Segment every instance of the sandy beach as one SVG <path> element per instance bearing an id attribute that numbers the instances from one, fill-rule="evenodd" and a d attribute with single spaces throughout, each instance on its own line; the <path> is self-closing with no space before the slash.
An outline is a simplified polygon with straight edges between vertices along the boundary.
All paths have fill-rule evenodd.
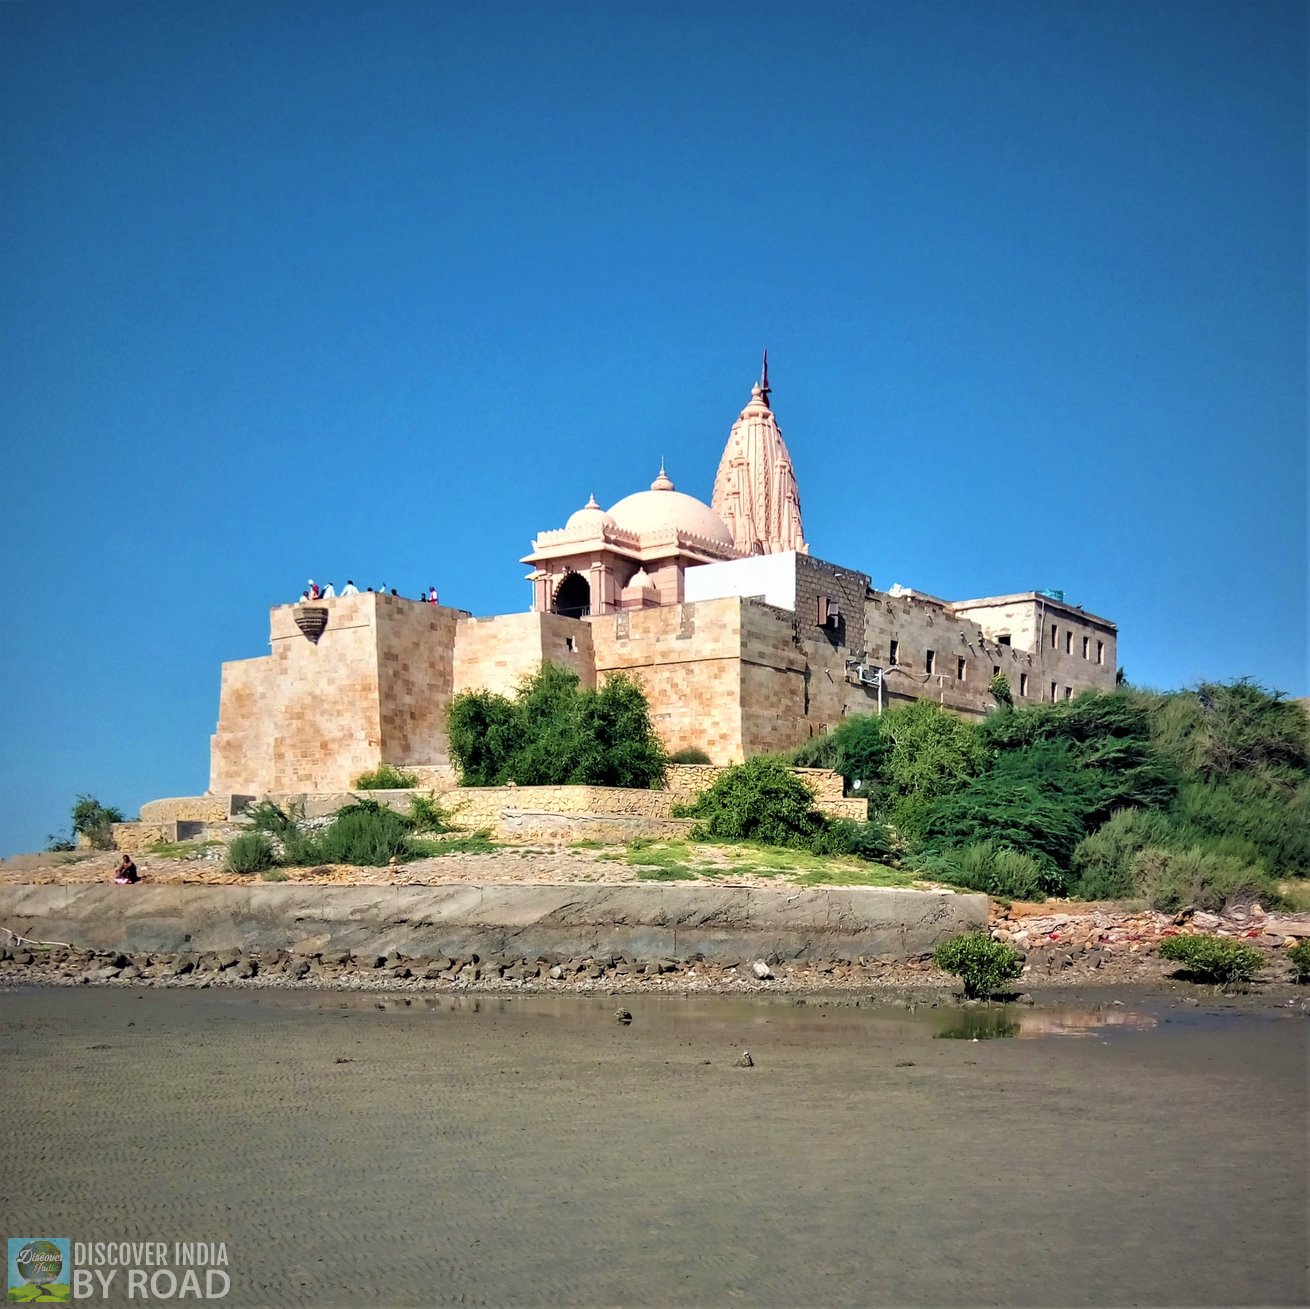
<path id="1" fill-rule="evenodd" d="M 8 1232 L 49 1232 L 83 1240 L 225 1241 L 230 1260 L 230 1306 L 304 1305 L 1299 1304 L 1307 1299 L 1307 1024 L 1303 1013 L 1140 995 L 1086 1023 L 1043 1001 L 1021 1019 L 1020 1040 L 939 1039 L 955 1018 L 788 999 L 623 996 L 634 1022 L 619 1024 L 613 997 L 383 996 L 312 992 L 138 990 L 124 987 L 14 990 L 0 995 L 0 1028 L 6 1044 L 3 1217 Z M 747 1048 L 756 1066 L 733 1066 Z"/>

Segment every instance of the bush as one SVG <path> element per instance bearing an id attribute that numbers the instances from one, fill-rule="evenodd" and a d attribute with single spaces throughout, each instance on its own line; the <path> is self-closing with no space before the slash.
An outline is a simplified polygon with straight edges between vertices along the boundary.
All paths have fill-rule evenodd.
<path id="1" fill-rule="evenodd" d="M 441 833 L 454 830 L 445 812 L 431 795 L 414 794 L 411 798 L 409 816 L 414 832 Z"/>
<path id="2" fill-rule="evenodd" d="M 1296 982 L 1303 982 L 1310 981 L 1310 941 L 1304 940 L 1287 950 L 1287 957 L 1293 966 Z"/>
<path id="3" fill-rule="evenodd" d="M 921 700 L 883 714 L 880 729 L 890 742 L 881 776 L 889 791 L 891 814 L 894 824 L 908 835 L 916 832 L 923 809 L 934 799 L 955 790 L 983 770 L 989 758 L 978 729 L 932 701 Z"/>
<path id="4" fill-rule="evenodd" d="M 1133 868 L 1134 857 L 1149 846 L 1168 846 L 1175 840 L 1176 829 L 1169 817 L 1158 811 L 1131 808 L 1117 811 L 1098 828 L 1079 842 L 1071 856 L 1071 871 L 1076 881 L 1071 893 L 1085 899 L 1114 899 L 1135 897 L 1140 894 L 1140 886 Z"/>
<path id="5" fill-rule="evenodd" d="M 708 753 L 698 747 L 687 747 L 674 752 L 669 757 L 669 762 L 673 764 L 684 764 L 688 765 L 703 764 L 708 764 L 712 762 Z"/>
<path id="6" fill-rule="evenodd" d="M 271 839 L 264 832 L 254 831 L 237 835 L 230 843 L 227 851 L 226 866 L 230 871 L 240 874 L 251 874 L 273 869 L 278 861 Z"/>
<path id="7" fill-rule="evenodd" d="M 812 788 L 775 756 L 760 755 L 725 769 L 695 801 L 676 812 L 700 820 L 693 834 L 700 839 L 753 840 L 776 846 L 807 846 L 823 825 L 823 816 L 814 809 Z"/>
<path id="8" fill-rule="evenodd" d="M 254 831 L 261 831 L 280 838 L 285 838 L 287 834 L 296 830 L 298 821 L 303 818 L 303 804 L 294 806 L 289 813 L 272 801 L 264 800 L 246 808 L 244 816 Z"/>
<path id="9" fill-rule="evenodd" d="M 846 855 L 877 863 L 886 861 L 891 855 L 893 843 L 888 828 L 879 819 L 862 822 L 848 819 L 825 817 L 823 824 L 806 847 L 818 855 Z"/>
<path id="10" fill-rule="evenodd" d="M 1165 938 L 1160 945 L 1161 957 L 1181 964 L 1198 980 L 1212 982 L 1218 985 L 1250 980 L 1264 964 L 1263 956 L 1258 950 L 1236 941 L 1201 935 L 1182 935 Z"/>
<path id="11" fill-rule="evenodd" d="M 113 848 L 111 825 L 124 820 L 123 812 L 116 807 L 103 805 L 91 795 L 79 794 L 71 812 L 71 824 L 73 836 L 84 835 L 93 849 L 108 850 Z M 57 843 L 72 849 L 76 841 Z"/>
<path id="12" fill-rule="evenodd" d="M 402 861 L 412 857 L 410 842 L 413 824 L 410 818 L 384 807 L 372 807 L 373 802 L 364 802 L 341 809 L 332 823 L 315 840 L 306 842 L 304 848 L 297 850 L 295 863 L 330 863 L 363 866 L 384 866 L 394 859 Z M 292 852 L 288 851 L 289 862 Z"/>
<path id="13" fill-rule="evenodd" d="M 359 775 L 354 782 L 354 788 L 362 790 L 385 790 L 412 789 L 418 785 L 418 776 L 410 771 L 398 768 L 390 764 L 383 763 L 373 770 Z"/>
<path id="14" fill-rule="evenodd" d="M 989 685 L 989 692 L 1000 708 L 1014 708 L 1014 699 L 1012 689 L 1008 677 L 998 672 L 991 679 Z"/>
<path id="15" fill-rule="evenodd" d="M 988 996 L 997 990 L 1002 983 L 1016 979 L 1023 973 L 1024 954 L 1014 946 L 993 940 L 986 932 L 980 931 L 957 936 L 937 946 L 933 953 L 934 964 L 942 970 L 960 977 L 967 997 L 976 998 Z"/>
<path id="16" fill-rule="evenodd" d="M 1211 853 L 1197 847 L 1181 851 L 1150 847 L 1135 855 L 1131 865 L 1131 874 L 1140 892 L 1154 908 L 1170 913 L 1188 905 L 1217 912 L 1234 901 L 1257 898 L 1276 903 L 1280 897 L 1276 886 L 1262 869 L 1231 856 Z"/>
<path id="17" fill-rule="evenodd" d="M 668 758 L 650 719 L 649 706 L 638 682 L 624 674 L 611 675 L 598 690 L 581 688 L 576 674 L 547 662 L 536 674 L 521 681 L 515 700 L 483 691 L 455 695 L 448 714 L 449 749 L 459 768 L 463 785 L 598 785 L 649 788 L 661 785 Z"/>
<path id="18" fill-rule="evenodd" d="M 1026 900 L 1045 899 L 1050 879 L 1036 860 L 1020 851 L 986 842 L 976 842 L 918 861 L 915 868 L 923 876 L 985 893 L 995 898 Z"/>
<path id="19" fill-rule="evenodd" d="M 857 789 L 861 795 L 878 797 L 882 794 L 885 771 L 891 749 L 891 739 L 885 728 L 885 722 L 891 720 L 877 715 L 859 714 L 844 718 L 831 733 L 813 738 L 792 752 L 791 761 L 795 766 L 824 768 L 839 772 L 843 777 L 848 793 Z"/>

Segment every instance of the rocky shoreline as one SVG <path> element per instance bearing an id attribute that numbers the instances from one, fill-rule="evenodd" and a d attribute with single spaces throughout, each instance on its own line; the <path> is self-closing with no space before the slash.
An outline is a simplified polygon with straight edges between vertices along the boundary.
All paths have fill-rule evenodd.
<path id="1" fill-rule="evenodd" d="M 936 969 L 927 956 L 909 960 L 834 959 L 815 962 L 762 958 L 634 960 L 623 955 L 584 958 L 412 957 L 397 953 L 361 955 L 317 950 L 310 945 L 263 956 L 240 951 L 139 953 L 82 950 L 61 945 L 42 947 L 21 940 L 0 949 L 0 986 L 77 986 L 288 989 L 387 992 L 614 994 L 649 992 L 679 994 L 855 993 L 918 996 L 946 1002 L 959 987 L 955 978 Z M 1166 987 L 1178 970 L 1152 950 L 1072 941 L 1034 948 L 1022 978 L 1014 984 L 1018 991 Z M 1307 991 L 1295 986 L 1292 966 L 1272 951 L 1267 966 L 1252 985 L 1259 993 L 1272 988 L 1293 998 Z"/>

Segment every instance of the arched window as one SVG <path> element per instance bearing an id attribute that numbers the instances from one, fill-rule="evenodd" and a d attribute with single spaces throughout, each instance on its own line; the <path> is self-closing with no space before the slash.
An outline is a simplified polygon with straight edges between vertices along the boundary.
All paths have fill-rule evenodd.
<path id="1" fill-rule="evenodd" d="M 578 618 L 588 616 L 591 610 L 591 597 L 590 586 L 584 575 L 574 572 L 566 575 L 556 591 L 553 608 L 554 612 L 563 616 Z"/>

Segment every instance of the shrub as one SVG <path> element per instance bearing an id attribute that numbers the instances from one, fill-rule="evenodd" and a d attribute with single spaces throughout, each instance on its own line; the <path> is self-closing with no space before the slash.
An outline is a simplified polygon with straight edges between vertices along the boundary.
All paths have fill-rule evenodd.
<path id="1" fill-rule="evenodd" d="M 810 839 L 806 848 L 820 855 L 846 855 L 877 863 L 887 860 L 891 856 L 893 842 L 887 826 L 879 820 L 859 821 L 840 818 L 826 818 L 817 832 Z"/>
<path id="2" fill-rule="evenodd" d="M 272 842 L 267 834 L 261 831 L 253 831 L 240 834 L 233 838 L 228 847 L 226 865 L 230 871 L 240 874 L 252 874 L 274 868 L 278 861 Z"/>
<path id="3" fill-rule="evenodd" d="M 361 790 L 378 790 L 411 789 L 418 785 L 418 776 L 410 771 L 398 768 L 388 763 L 382 763 L 372 771 L 361 774 L 354 780 L 354 787 Z"/>
<path id="4" fill-rule="evenodd" d="M 1212 982 L 1218 985 L 1250 980 L 1263 965 L 1264 959 L 1259 950 L 1236 941 L 1201 935 L 1181 935 L 1164 939 L 1159 946 L 1162 958 L 1180 963 L 1198 980 Z"/>
<path id="5" fill-rule="evenodd" d="M 1109 899 L 1134 897 L 1140 893 L 1140 886 L 1133 868 L 1133 860 L 1138 853 L 1150 846 L 1167 846 L 1175 840 L 1176 830 L 1168 816 L 1158 811 L 1130 808 L 1117 811 L 1098 828 L 1079 842 L 1071 856 L 1071 871 L 1076 881 L 1072 892 L 1083 899 Z"/>
<path id="6" fill-rule="evenodd" d="M 1302 982 L 1310 981 L 1310 940 L 1303 940 L 1287 951 L 1287 957 L 1293 966 L 1296 982 Z"/>
<path id="7" fill-rule="evenodd" d="M 90 795 L 80 794 L 71 810 L 71 825 L 73 836 L 84 835 L 93 849 L 107 850 L 113 847 L 111 824 L 123 821 L 124 816 L 121 810 L 113 806 L 106 806 Z M 55 838 L 51 848 L 61 847 L 74 848 L 75 841 L 63 842 Z"/>
<path id="8" fill-rule="evenodd" d="M 372 808 L 370 802 L 346 807 L 338 812 L 331 825 L 297 854 L 297 862 L 331 863 L 364 866 L 384 866 L 393 859 L 404 860 L 412 857 L 410 838 L 413 829 L 411 818 L 383 807 Z"/>
<path id="9" fill-rule="evenodd" d="M 933 953 L 934 964 L 942 970 L 960 977 L 967 997 L 976 998 L 988 996 L 997 990 L 1001 984 L 1021 976 L 1024 964 L 1024 954 L 1014 946 L 993 940 L 986 932 L 980 931 L 959 935 L 937 946 Z"/>
<path id="10" fill-rule="evenodd" d="M 625 674 L 614 674 L 597 690 L 581 688 L 577 674 L 549 663 L 521 682 L 514 700 L 483 691 L 455 695 L 448 714 L 448 739 L 464 785 L 598 785 L 649 788 L 662 783 L 667 757 L 650 719 L 648 703 L 638 682 Z"/>
<path id="11" fill-rule="evenodd" d="M 1012 689 L 1008 677 L 998 672 L 991 679 L 989 686 L 989 692 L 1000 708 L 1013 708 L 1014 700 Z"/>
<path id="12" fill-rule="evenodd" d="M 694 831 L 699 839 L 753 840 L 777 846 L 806 846 L 823 825 L 823 816 L 814 810 L 812 789 L 775 756 L 760 755 L 724 770 L 694 802 L 679 809 L 680 813 L 700 820 Z"/>
<path id="13" fill-rule="evenodd" d="M 881 729 L 890 743 L 881 777 L 887 788 L 892 819 L 897 828 L 909 836 L 917 831 L 924 808 L 933 800 L 958 788 L 982 770 L 989 759 L 978 730 L 931 700 L 921 700 L 883 714 Z"/>
<path id="14" fill-rule="evenodd" d="M 411 798 L 409 817 L 415 832 L 441 833 L 454 830 L 445 812 L 431 795 L 414 794 Z"/>
<path id="15" fill-rule="evenodd" d="M 669 757 L 669 762 L 673 764 L 711 764 L 711 759 L 707 752 L 698 747 L 687 747 L 674 752 Z"/>
<path id="16" fill-rule="evenodd" d="M 1131 865 L 1131 874 L 1141 893 L 1154 908 L 1168 912 L 1188 905 L 1217 912 L 1233 901 L 1258 897 L 1275 903 L 1279 898 L 1277 888 L 1263 869 L 1227 855 L 1214 854 L 1197 847 L 1181 851 L 1150 847 L 1135 855 Z"/>
<path id="17" fill-rule="evenodd" d="M 1026 900 L 1045 899 L 1050 878 L 1036 860 L 1020 851 L 986 842 L 976 842 L 918 861 L 917 870 L 924 876 L 985 893 L 996 898 Z"/>
<path id="18" fill-rule="evenodd" d="M 296 830 L 298 821 L 303 818 L 303 805 L 294 805 L 289 813 L 272 801 L 264 800 L 246 808 L 244 815 L 253 830 L 265 832 L 281 838 Z"/>
<path id="19" fill-rule="evenodd" d="M 860 714 L 844 718 L 832 732 L 806 742 L 792 753 L 791 760 L 797 766 L 827 768 L 842 774 L 848 792 L 858 788 L 860 795 L 880 796 L 884 786 L 884 776 L 891 749 L 891 739 L 884 724 L 892 719 L 876 715 Z"/>

